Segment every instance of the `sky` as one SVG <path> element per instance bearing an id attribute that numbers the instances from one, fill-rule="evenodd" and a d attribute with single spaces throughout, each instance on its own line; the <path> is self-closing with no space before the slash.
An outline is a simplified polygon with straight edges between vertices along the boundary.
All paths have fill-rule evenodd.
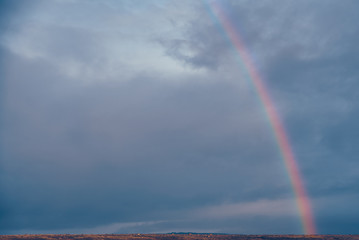
<path id="1" fill-rule="evenodd" d="M 51 233 L 152 233 L 189 232 L 259 234 L 303 234 L 303 227 L 293 188 L 265 108 L 248 74 L 248 68 L 211 7 L 214 1 L 172 0 L 55 0 L 11 1 L 1 0 L 0 8 L 0 234 Z M 359 234 L 359 127 L 357 121 L 359 117 L 359 1 L 355 0 L 236 0 L 216 1 L 241 40 L 271 98 L 283 125 L 298 166 L 312 208 L 314 223 L 319 234 Z"/>

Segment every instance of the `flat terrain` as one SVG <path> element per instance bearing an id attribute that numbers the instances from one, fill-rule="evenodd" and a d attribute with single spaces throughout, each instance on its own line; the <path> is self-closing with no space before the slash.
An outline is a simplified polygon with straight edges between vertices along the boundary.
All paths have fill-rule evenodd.
<path id="1" fill-rule="evenodd" d="M 117 240 L 132 239 L 155 240 L 163 240 L 167 239 L 180 240 L 188 239 L 192 240 L 196 239 L 200 240 L 205 239 L 238 240 L 272 240 L 276 239 L 285 240 L 295 240 L 314 239 L 318 240 L 322 239 L 329 240 L 359 240 L 359 235 L 240 235 L 222 234 L 224 235 L 216 234 L 133 234 L 99 235 L 74 235 L 63 234 L 59 235 L 0 235 L 0 240 L 15 240 L 19 239 L 26 240 L 64 240 L 68 239 L 79 240 Z"/>

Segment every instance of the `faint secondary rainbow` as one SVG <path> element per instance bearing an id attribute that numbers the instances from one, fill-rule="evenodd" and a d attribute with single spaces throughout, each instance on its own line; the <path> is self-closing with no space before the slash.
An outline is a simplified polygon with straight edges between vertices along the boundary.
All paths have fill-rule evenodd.
<path id="1" fill-rule="evenodd" d="M 219 23 L 222 28 L 239 55 L 248 73 L 250 79 L 253 84 L 261 102 L 263 105 L 276 139 L 287 171 L 293 188 L 303 228 L 304 234 L 316 234 L 316 228 L 313 216 L 310 200 L 308 196 L 294 155 L 292 151 L 291 146 L 284 127 L 274 105 L 269 93 L 253 63 L 236 29 L 233 25 L 220 6 L 215 2 L 211 2 L 209 5 L 209 9 Z"/>

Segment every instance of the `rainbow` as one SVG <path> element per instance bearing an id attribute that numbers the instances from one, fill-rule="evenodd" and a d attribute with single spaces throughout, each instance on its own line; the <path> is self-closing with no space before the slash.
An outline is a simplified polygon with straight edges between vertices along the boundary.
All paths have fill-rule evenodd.
<path id="1" fill-rule="evenodd" d="M 254 64 L 245 48 L 236 28 L 232 24 L 229 18 L 228 18 L 219 4 L 215 2 L 212 2 L 208 4 L 211 15 L 213 15 L 223 29 L 229 40 L 239 55 L 242 62 L 247 70 L 247 73 L 264 108 L 275 136 L 283 160 L 290 179 L 303 228 L 303 232 L 306 234 L 316 234 L 316 228 L 313 216 L 310 200 L 306 191 L 299 169 L 283 124 L 276 110 L 273 102 L 265 85 L 259 73 L 256 69 Z"/>

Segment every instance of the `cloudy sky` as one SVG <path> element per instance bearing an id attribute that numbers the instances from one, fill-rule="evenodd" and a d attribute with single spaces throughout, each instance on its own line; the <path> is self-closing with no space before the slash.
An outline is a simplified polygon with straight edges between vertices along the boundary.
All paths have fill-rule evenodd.
<path id="1" fill-rule="evenodd" d="M 210 1 L 176 0 L 19 0 L 0 2 L 0 234 L 45 233 L 124 233 L 211 232 L 253 234 L 304 233 L 291 184 L 272 129 L 257 93 L 249 81 L 245 66 L 210 8 Z M 242 40 L 269 91 L 289 138 L 311 202 L 318 234 L 359 234 L 359 103 L 359 0 L 236 0 L 224 0 L 219 3 Z"/>

